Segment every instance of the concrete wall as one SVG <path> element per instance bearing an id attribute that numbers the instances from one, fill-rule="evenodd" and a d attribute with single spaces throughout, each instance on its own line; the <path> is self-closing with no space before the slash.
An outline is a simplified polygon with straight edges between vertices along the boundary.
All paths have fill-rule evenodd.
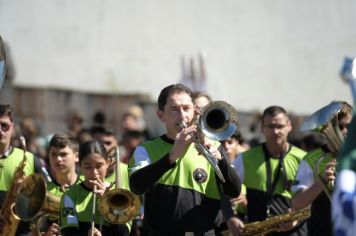
<path id="1" fill-rule="evenodd" d="M 39 88 L 67 89 L 85 92 L 117 94 L 145 94 L 154 101 L 163 86 L 180 81 L 181 76 L 180 61 L 181 55 L 194 56 L 203 49 L 206 53 L 207 89 L 214 99 L 226 100 L 242 111 L 261 110 L 270 104 L 279 104 L 296 113 L 307 114 L 335 99 L 351 100 L 351 95 L 347 86 L 340 81 L 338 73 L 345 55 L 352 56 L 356 55 L 356 2 L 352 0 L 335 1 L 331 0 L 271 0 L 267 1 L 255 0 L 244 1 L 238 0 L 154 0 L 150 1 L 98 0 L 33 0 L 29 1 L 11 0 L 0 0 L 0 34 L 6 43 L 15 71 L 13 82 L 15 86 L 28 86 Z"/>

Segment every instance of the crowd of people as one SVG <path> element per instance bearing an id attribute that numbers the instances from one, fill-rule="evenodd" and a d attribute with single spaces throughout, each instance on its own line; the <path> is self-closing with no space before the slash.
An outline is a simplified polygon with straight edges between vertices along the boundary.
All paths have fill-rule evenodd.
<path id="1" fill-rule="evenodd" d="M 337 157 L 347 132 L 347 126 L 351 121 L 353 108 L 345 101 L 333 101 L 322 108 L 316 110 L 312 117 L 324 121 L 317 125 L 306 118 L 303 124 L 306 137 L 313 137 L 312 142 L 299 145 L 290 141 L 289 136 L 293 129 L 290 116 L 284 108 L 278 105 L 268 106 L 262 113 L 258 123 L 264 140 L 257 144 L 246 141 L 238 128 L 223 140 L 210 138 L 204 135 L 198 122 L 207 107 L 213 101 L 209 95 L 201 92 L 193 92 L 186 85 L 173 84 L 163 88 L 158 97 L 156 115 L 165 127 L 165 133 L 157 137 L 149 137 L 141 110 L 136 106 L 123 115 L 120 136 L 106 126 L 105 113 L 97 112 L 93 117 L 93 125 L 89 128 L 83 128 L 83 116 L 75 112 L 68 117 L 68 130 L 48 136 L 47 141 L 38 146 L 37 131 L 29 118 L 22 120 L 20 132 L 16 132 L 12 105 L 0 104 L 0 235 L 129 235 L 170 236 L 251 235 L 265 233 L 272 235 L 332 235 L 331 208 L 330 196 L 336 176 Z M 17 211 L 22 214 L 17 197 L 23 182 L 34 173 L 43 177 L 47 191 L 52 196 L 57 207 L 55 211 L 45 215 L 46 204 L 29 220 L 13 219 Z M 140 207 L 130 198 L 119 195 L 113 197 L 112 205 L 107 206 L 113 215 L 130 218 L 125 222 L 113 220 L 102 212 L 103 200 L 110 190 L 118 188 L 124 190 L 141 200 Z M 133 217 L 128 217 L 127 210 L 136 208 Z M 42 201 L 39 195 L 39 199 L 25 199 L 31 202 Z M 23 136 L 27 143 L 23 144 L 18 140 Z M 212 132 L 221 127 L 210 127 Z M 203 146 L 207 151 L 203 152 L 199 146 Z"/>

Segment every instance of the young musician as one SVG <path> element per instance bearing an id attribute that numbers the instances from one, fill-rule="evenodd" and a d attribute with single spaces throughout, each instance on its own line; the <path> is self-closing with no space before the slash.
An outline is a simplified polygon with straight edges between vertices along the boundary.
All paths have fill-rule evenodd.
<path id="1" fill-rule="evenodd" d="M 49 143 L 47 165 L 48 163 L 48 173 L 43 169 L 43 173 L 47 182 L 47 191 L 55 196 L 59 199 L 64 192 L 73 186 L 81 181 L 80 175 L 78 174 L 77 167 L 77 163 L 79 162 L 78 153 L 79 145 L 76 139 L 72 136 L 68 134 L 63 133 L 59 133 L 54 135 L 51 139 Z M 56 219 L 47 218 L 46 220 L 48 225 L 50 225 L 46 231 L 46 236 L 58 235 L 60 231 L 58 223 Z M 41 229 L 36 229 L 41 231 Z"/>
<path id="2" fill-rule="evenodd" d="M 98 199 L 103 196 L 109 185 L 105 180 L 109 163 L 107 153 L 103 144 L 95 140 L 94 140 L 83 143 L 80 147 L 79 152 L 79 160 L 81 172 L 84 176 L 84 182 L 74 186 L 62 195 L 60 206 L 60 219 L 61 231 L 63 235 L 91 235 L 91 233 L 96 236 L 107 235 L 129 235 L 129 229 L 127 225 L 112 225 L 104 219 L 103 219 L 98 210 Z M 91 223 L 95 222 L 95 227 L 92 233 L 91 231 Z M 95 211 L 93 215 L 93 199 L 96 198 L 96 202 L 94 206 Z M 101 225 L 102 222 L 102 230 L 99 230 Z M 94 188 L 96 189 L 95 193 L 94 192 Z M 95 198 L 93 194 L 96 194 Z"/>

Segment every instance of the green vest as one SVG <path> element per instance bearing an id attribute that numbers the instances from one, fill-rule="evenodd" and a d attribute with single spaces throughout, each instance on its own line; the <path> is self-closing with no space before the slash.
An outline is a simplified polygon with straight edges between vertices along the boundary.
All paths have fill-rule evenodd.
<path id="1" fill-rule="evenodd" d="M 214 170 L 204 156 L 199 154 L 192 143 L 188 148 L 184 156 L 177 159 L 175 167 L 167 171 L 158 181 L 159 185 L 160 184 L 171 186 L 177 186 L 182 188 L 189 189 L 196 191 L 210 198 L 215 199 L 220 199 L 219 186 L 217 182 Z M 148 152 L 151 163 L 153 163 L 157 161 L 169 152 L 173 145 L 169 143 L 160 138 L 155 139 L 144 143 L 142 145 Z M 207 178 L 205 182 L 201 183 L 195 182 L 193 175 L 194 171 L 199 168 L 202 169 L 207 173 Z M 218 145 L 217 141 L 214 145 Z"/>
<path id="2" fill-rule="evenodd" d="M 9 156 L 0 160 L 0 191 L 7 191 L 10 189 L 15 171 L 22 161 L 24 157 L 24 152 L 22 149 L 14 148 L 13 149 Z M 26 163 L 24 169 L 23 169 L 25 176 L 29 176 L 29 175 L 34 173 L 34 158 L 32 153 L 28 152 L 26 152 Z"/>
<path id="3" fill-rule="evenodd" d="M 336 158 L 334 157 L 333 157 L 331 153 L 325 153 L 323 149 L 322 148 L 318 148 L 308 153 L 303 160 L 307 162 L 314 174 L 314 180 L 317 180 L 318 178 L 317 168 L 320 168 L 319 169 L 319 174 L 322 175 L 325 169 L 327 163 Z M 319 161 L 321 157 L 325 157 L 320 161 Z"/>
<path id="4" fill-rule="evenodd" d="M 268 190 L 266 185 L 267 181 L 265 154 L 262 145 L 261 145 L 244 152 L 242 156 L 243 160 L 244 168 L 244 183 L 248 189 L 249 188 L 259 190 L 265 192 Z M 289 152 L 285 155 L 284 160 L 284 166 L 286 170 L 287 180 L 293 182 L 295 178 L 297 171 L 299 163 L 303 158 L 305 156 L 306 152 L 296 147 L 292 146 Z M 282 177 L 281 179 L 282 174 L 280 173 L 278 181 L 274 190 L 274 194 L 282 195 L 287 198 L 291 198 L 292 196 L 290 191 L 286 190 L 283 186 Z M 277 173 L 277 168 L 279 163 L 279 159 L 275 158 L 269 158 L 271 166 L 271 175 L 273 180 Z"/>
<path id="5" fill-rule="evenodd" d="M 121 186 L 116 186 L 127 190 L 131 190 L 129 189 L 128 174 L 128 167 L 126 163 L 120 162 L 119 166 L 120 174 L 119 181 L 120 179 Z M 106 182 L 113 183 L 115 184 L 116 176 L 115 172 L 113 172 L 110 176 L 106 177 L 105 180 Z M 116 169 L 116 166 L 115 167 Z"/>

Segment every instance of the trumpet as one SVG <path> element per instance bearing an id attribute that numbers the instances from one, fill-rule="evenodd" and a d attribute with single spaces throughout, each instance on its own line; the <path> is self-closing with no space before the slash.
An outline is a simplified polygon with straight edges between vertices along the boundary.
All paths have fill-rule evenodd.
<path id="1" fill-rule="evenodd" d="M 112 224 L 124 224 L 130 221 L 137 216 L 141 205 L 139 197 L 128 190 L 121 188 L 120 171 L 120 164 L 119 151 L 117 147 L 115 147 L 109 150 L 115 157 L 115 172 L 116 176 L 115 183 L 115 188 L 105 193 L 99 201 L 98 209 L 101 214 L 106 220 Z"/>
<path id="2" fill-rule="evenodd" d="M 225 140 L 233 134 L 237 130 L 238 126 L 238 116 L 237 112 L 234 107 L 227 103 L 223 101 L 215 101 L 210 103 L 205 107 L 203 109 L 201 114 L 193 121 L 197 126 L 197 132 L 193 136 L 194 142 L 199 152 L 206 158 L 213 168 L 215 172 L 221 181 L 225 183 L 225 179 L 219 167 L 218 166 L 217 161 L 208 149 L 206 148 L 201 140 L 201 134 L 207 137 L 212 140 L 219 141 Z M 184 122 L 180 124 L 183 129 L 188 125 Z"/>

